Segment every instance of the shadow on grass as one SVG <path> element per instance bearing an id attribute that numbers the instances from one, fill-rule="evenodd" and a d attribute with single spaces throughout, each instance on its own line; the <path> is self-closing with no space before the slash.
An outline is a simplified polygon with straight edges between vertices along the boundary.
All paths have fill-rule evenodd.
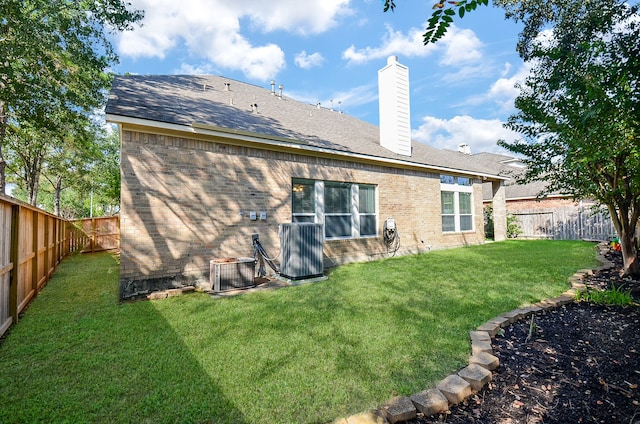
<path id="1" fill-rule="evenodd" d="M 157 311 L 152 302 L 118 303 L 118 264 L 113 256 L 103 253 L 70 257 L 61 264 L 50 282 L 29 308 L 18 325 L 13 328 L 0 348 L 0 423 L 27 422 L 153 422 L 244 423 L 244 416 L 225 395 L 184 345 L 180 337 Z"/>

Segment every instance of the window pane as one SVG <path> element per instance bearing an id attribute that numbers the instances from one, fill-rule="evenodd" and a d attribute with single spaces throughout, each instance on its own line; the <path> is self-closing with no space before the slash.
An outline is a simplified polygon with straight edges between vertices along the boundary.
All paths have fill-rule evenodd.
<path id="1" fill-rule="evenodd" d="M 315 185 L 313 181 L 308 182 L 298 181 L 294 181 L 292 187 L 292 210 L 294 214 L 299 213 L 315 213 Z"/>
<path id="2" fill-rule="evenodd" d="M 455 182 L 455 177 L 450 175 L 440 175 L 440 179 L 441 183 L 448 184 L 454 184 Z"/>
<path id="3" fill-rule="evenodd" d="M 360 236 L 371 236 L 377 234 L 376 227 L 376 215 L 360 215 Z"/>
<path id="4" fill-rule="evenodd" d="M 292 222 L 295 223 L 313 223 L 315 222 L 315 218 L 314 216 L 304 215 L 296 215 L 292 217 Z"/>
<path id="5" fill-rule="evenodd" d="M 325 216 L 325 235 L 327 238 L 340 237 L 352 237 L 351 226 L 351 215 L 338 215 L 336 216 Z"/>
<path id="6" fill-rule="evenodd" d="M 455 217 L 451 215 L 446 215 L 448 216 L 442 216 L 442 229 L 444 232 L 451 231 L 455 231 Z"/>
<path id="7" fill-rule="evenodd" d="M 454 192 L 448 192 L 444 191 L 442 192 L 441 193 L 441 200 L 442 214 L 453 214 L 455 213 L 454 204 Z"/>
<path id="8" fill-rule="evenodd" d="M 471 193 L 466 193 L 460 192 L 459 195 L 459 208 L 460 214 L 471 214 L 472 210 Z"/>
<path id="9" fill-rule="evenodd" d="M 331 183 L 325 183 L 324 188 L 325 213 L 350 213 L 350 207 L 351 189 L 349 184 Z"/>
<path id="10" fill-rule="evenodd" d="M 460 230 L 463 231 L 468 231 L 472 230 L 472 216 L 470 215 L 461 215 L 460 218 Z"/>
<path id="11" fill-rule="evenodd" d="M 464 177 L 458 177 L 458 185 L 466 186 L 470 186 L 472 185 L 472 181 L 470 178 Z"/>
<path id="12" fill-rule="evenodd" d="M 368 185 L 359 185 L 359 211 L 362 215 L 362 213 L 375 213 L 375 187 Z"/>

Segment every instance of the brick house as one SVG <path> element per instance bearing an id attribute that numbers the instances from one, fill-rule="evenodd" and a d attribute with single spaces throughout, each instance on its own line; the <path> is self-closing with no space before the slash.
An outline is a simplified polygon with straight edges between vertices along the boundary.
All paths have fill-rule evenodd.
<path id="1" fill-rule="evenodd" d="M 408 70 L 392 57 L 380 73 L 380 128 L 343 113 L 318 105 L 303 104 L 284 95 L 281 87 L 264 88 L 217 76 L 116 76 L 106 109 L 107 120 L 119 125 L 121 140 L 121 283 L 188 276 L 208 282 L 209 262 L 212 258 L 253 256 L 252 235 L 257 233 L 266 251 L 273 257 L 280 251 L 279 223 L 312 222 L 323 224 L 324 234 L 323 256 L 325 267 L 389 256 L 389 250 L 383 239 L 383 224 L 389 216 L 395 220 L 399 237 L 398 255 L 484 242 L 482 183 L 490 183 L 496 213 L 504 215 L 504 183 L 506 179 L 473 157 L 454 151 L 437 149 L 410 140 L 408 85 Z M 505 220 L 496 219 L 496 239 L 505 238 Z"/>

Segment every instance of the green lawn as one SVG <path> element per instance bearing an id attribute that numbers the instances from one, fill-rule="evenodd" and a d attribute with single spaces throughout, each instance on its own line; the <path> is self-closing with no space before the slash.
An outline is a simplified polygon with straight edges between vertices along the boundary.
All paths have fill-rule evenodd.
<path id="1" fill-rule="evenodd" d="M 326 282 L 215 300 L 202 292 L 156 301 L 118 303 L 118 263 L 111 254 L 68 257 L 58 268 L 53 278 L 0 345 L 0 423 L 28 422 L 173 423 L 321 423 L 376 407 L 397 393 L 408 395 L 425 389 L 466 364 L 470 350 L 468 331 L 503 312 L 559 294 L 568 289 L 567 278 L 578 269 L 595 266 L 594 244 L 562 241 L 509 241 L 340 267 L 332 271 Z"/>

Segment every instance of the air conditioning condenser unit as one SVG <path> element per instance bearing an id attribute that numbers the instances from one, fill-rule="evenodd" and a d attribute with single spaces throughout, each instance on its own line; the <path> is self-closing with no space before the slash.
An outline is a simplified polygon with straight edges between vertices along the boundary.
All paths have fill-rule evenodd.
<path id="1" fill-rule="evenodd" d="M 214 259 L 210 261 L 210 285 L 214 292 L 220 292 L 237 289 L 243 289 L 255 286 L 254 278 L 255 274 L 255 258 L 240 258 L 224 258 Z"/>
<path id="2" fill-rule="evenodd" d="M 280 225 L 281 266 L 280 271 L 281 276 L 295 280 L 321 276 L 323 273 L 323 250 L 324 234 L 322 224 L 306 223 L 285 223 Z"/>

